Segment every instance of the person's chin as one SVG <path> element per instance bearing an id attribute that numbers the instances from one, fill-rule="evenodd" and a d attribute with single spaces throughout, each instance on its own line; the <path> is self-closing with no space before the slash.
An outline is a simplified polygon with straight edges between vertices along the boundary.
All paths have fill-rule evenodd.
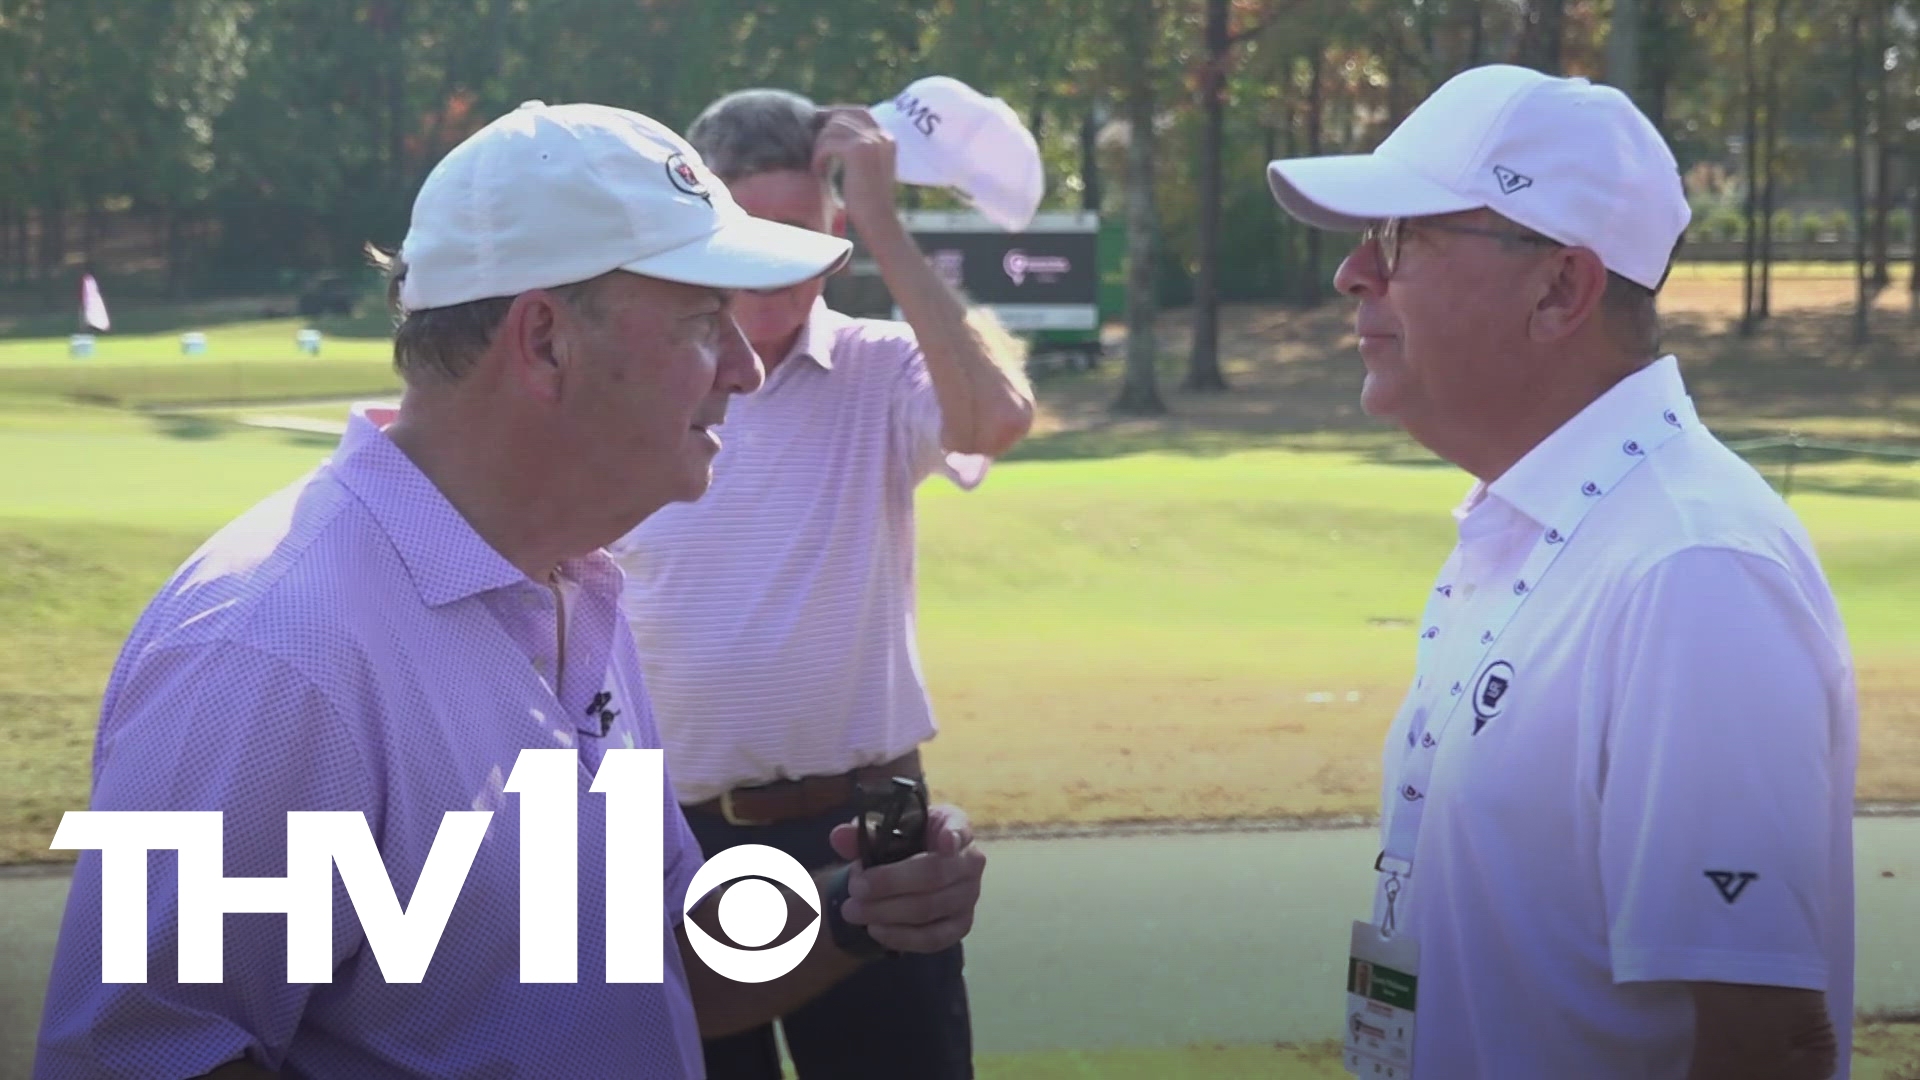
<path id="1" fill-rule="evenodd" d="M 681 480 L 675 493 L 675 501 L 684 502 L 694 502 L 704 496 L 711 487 L 713 474 L 711 453 L 688 460 L 682 471 Z"/>
<path id="2" fill-rule="evenodd" d="M 1371 417 L 1389 419 L 1397 414 L 1400 395 L 1391 377 L 1379 375 L 1369 370 L 1365 378 L 1360 396 L 1362 411 Z"/>

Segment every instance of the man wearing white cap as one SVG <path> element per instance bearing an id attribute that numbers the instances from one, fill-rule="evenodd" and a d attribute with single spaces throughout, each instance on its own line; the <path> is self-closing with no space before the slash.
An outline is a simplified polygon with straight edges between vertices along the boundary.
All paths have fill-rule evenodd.
<path id="1" fill-rule="evenodd" d="M 780 288 L 827 273 L 848 256 L 844 241 L 747 217 L 677 135 L 640 115 L 598 106 L 527 104 L 454 148 L 423 183 L 402 252 L 389 265 L 401 311 L 394 358 L 407 387 L 399 411 L 357 408 L 335 456 L 213 537 L 165 587 L 134 629 L 107 690 L 95 760 L 93 810 L 223 812 L 223 877 L 270 879 L 217 888 L 231 912 L 270 912 L 288 874 L 291 811 L 363 814 L 382 867 L 411 916 L 435 903 L 428 863 L 449 811 L 491 814 L 424 970 L 410 980 L 356 916 L 375 899 L 334 882 L 328 980 L 291 980 L 288 914 L 226 917 L 220 979 L 183 981 L 176 959 L 182 904 L 170 851 L 147 879 L 145 982 L 103 981 L 102 854 L 87 850 L 79 862 L 47 999 L 36 1076 L 702 1077 L 700 1038 L 764 1023 L 864 964 L 836 945 L 850 924 L 890 949 L 941 953 L 966 934 L 984 862 L 958 809 L 934 808 L 925 850 L 902 862 L 853 872 L 850 896 L 790 975 L 758 983 L 725 979 L 700 960 L 681 915 L 703 860 L 678 808 L 669 768 L 658 869 L 638 879 L 610 858 L 608 751 L 660 745 L 630 633 L 618 610 L 621 572 L 601 548 L 662 507 L 703 494 L 730 396 L 755 390 L 763 374 L 729 313 L 737 290 Z M 553 775 L 562 800 L 536 812 L 526 750 L 571 751 Z M 662 968 L 614 970 L 638 940 L 659 940 Z M 663 909 L 609 903 L 616 889 L 655 891 Z M 828 843 L 843 863 L 856 855 L 852 826 L 837 823 Z M 695 923 L 710 934 L 718 887 L 696 900 Z"/>
<path id="2" fill-rule="evenodd" d="M 1843 626 L 1807 533 L 1766 483 L 1701 425 L 1674 357 L 1660 355 L 1654 301 L 1690 217 L 1675 160 L 1655 129 L 1618 90 L 1504 65 L 1465 71 L 1437 90 L 1371 155 L 1272 162 L 1271 189 L 1285 210 L 1315 227 L 1364 233 L 1335 279 L 1354 300 L 1366 406 L 1477 480 L 1455 514 L 1459 535 L 1419 623 L 1416 677 L 1385 741 L 1380 855 L 1371 920 L 1354 925 L 1348 983 L 1348 1068 L 1363 1075 L 1478 1078 L 1819 1078 L 1847 1075 L 1853 1002 L 1852 812 L 1857 720 L 1852 664 Z"/>
<path id="3" fill-rule="evenodd" d="M 863 789 L 924 778 L 918 747 L 936 733 L 915 634 L 915 489 L 935 473 L 968 491 L 1029 429 L 1032 407 L 1018 351 L 976 321 L 918 250 L 895 210 L 895 143 L 864 108 L 824 109 L 782 90 L 751 90 L 723 97 L 690 125 L 688 137 L 749 213 L 828 238 L 857 228 L 906 321 L 855 319 L 827 307 L 819 279 L 737 298 L 733 312 L 769 373 L 764 387 L 736 402 L 707 496 L 655 514 L 612 549 L 628 573 L 626 601 L 670 764 L 694 834 L 709 855 L 741 843 L 779 847 L 810 868 L 833 860 L 822 830 L 855 810 Z M 915 1077 L 930 1080 L 971 1075 L 971 1040 L 959 945 L 941 954 L 885 957 L 781 1021 L 788 1049 L 802 1078 Z M 780 1057 L 772 1025 L 707 1044 L 709 1074 L 727 1080 L 781 1076 Z M 843 206 L 827 175 L 838 168 L 845 188 Z"/>

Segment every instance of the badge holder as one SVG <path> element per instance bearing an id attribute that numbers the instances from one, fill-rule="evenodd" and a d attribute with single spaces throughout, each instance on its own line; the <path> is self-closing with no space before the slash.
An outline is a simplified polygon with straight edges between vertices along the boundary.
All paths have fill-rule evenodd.
<path id="1" fill-rule="evenodd" d="M 1369 922 L 1353 923 L 1347 982 L 1347 1009 L 1342 1060 L 1347 1072 L 1365 1080 L 1410 1080 L 1413 1074 L 1414 1016 L 1417 985 L 1418 957 L 1417 941 L 1407 936 L 1387 936 Z"/>

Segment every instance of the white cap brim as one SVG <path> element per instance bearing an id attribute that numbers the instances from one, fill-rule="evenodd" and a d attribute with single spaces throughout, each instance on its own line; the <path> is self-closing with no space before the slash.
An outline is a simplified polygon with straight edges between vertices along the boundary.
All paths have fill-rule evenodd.
<path id="1" fill-rule="evenodd" d="M 1270 189 L 1281 207 L 1293 216 L 1314 227 L 1336 231 L 1359 232 L 1380 219 L 1445 214 L 1481 208 L 1485 203 L 1458 195 L 1406 165 L 1374 155 L 1345 155 L 1271 161 L 1267 171 Z"/>
<path id="2" fill-rule="evenodd" d="M 838 270 L 849 261 L 853 244 L 844 238 L 763 219 L 743 215 L 727 218 L 717 230 L 696 241 L 621 266 L 623 270 L 669 281 L 720 289 L 768 290 L 785 288 Z"/>

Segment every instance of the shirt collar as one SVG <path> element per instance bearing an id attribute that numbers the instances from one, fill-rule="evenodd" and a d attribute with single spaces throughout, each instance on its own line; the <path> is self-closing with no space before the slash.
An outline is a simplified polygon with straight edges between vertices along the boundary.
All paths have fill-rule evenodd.
<path id="1" fill-rule="evenodd" d="M 840 329 L 847 318 L 827 306 L 824 297 L 817 297 L 807 319 L 789 352 L 782 363 L 801 357 L 810 358 L 824 370 L 832 371 L 832 352 Z"/>
<path id="2" fill-rule="evenodd" d="M 1566 497 L 1568 476 L 1586 469 L 1594 455 L 1615 451 L 1619 432 L 1650 412 L 1688 399 L 1676 356 L 1668 355 L 1623 379 L 1543 440 L 1485 489 L 1485 494 L 1497 498 L 1548 529 L 1560 518 Z M 1462 507 L 1472 505 L 1483 492 L 1477 483 Z"/>
<path id="3" fill-rule="evenodd" d="M 393 414 L 390 407 L 362 404 L 353 407 L 339 448 L 327 467 L 370 513 L 396 550 L 422 603 L 433 608 L 482 593 L 527 583 L 531 580 L 487 542 L 404 452 L 391 442 L 383 430 Z M 615 571 L 603 552 L 562 563 L 562 573 L 591 587 L 604 587 L 603 578 Z"/>

